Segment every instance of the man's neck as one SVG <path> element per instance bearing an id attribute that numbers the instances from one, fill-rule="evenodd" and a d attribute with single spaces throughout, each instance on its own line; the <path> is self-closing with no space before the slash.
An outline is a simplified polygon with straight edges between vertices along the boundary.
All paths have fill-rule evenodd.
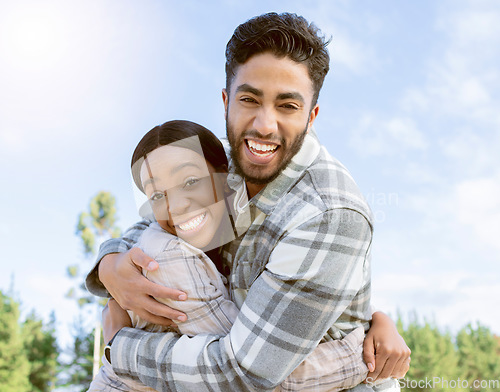
<path id="1" fill-rule="evenodd" d="M 253 198 L 253 197 L 261 191 L 266 185 L 267 184 L 254 184 L 247 181 L 246 182 L 247 191 L 249 199 Z"/>

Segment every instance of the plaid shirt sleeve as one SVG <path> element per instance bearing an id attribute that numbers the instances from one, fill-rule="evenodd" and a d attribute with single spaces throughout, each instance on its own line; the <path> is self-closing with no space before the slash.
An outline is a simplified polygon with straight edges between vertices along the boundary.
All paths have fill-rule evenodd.
<path id="1" fill-rule="evenodd" d="M 134 246 L 143 232 L 152 222 L 148 220 L 142 220 L 129 228 L 121 238 L 114 238 L 101 243 L 94 268 L 87 275 L 85 283 L 88 291 L 96 296 L 105 297 L 110 297 L 109 293 L 99 279 L 98 272 L 98 266 L 103 257 L 109 254 L 126 252 Z"/>
<path id="2" fill-rule="evenodd" d="M 319 344 L 314 350 L 285 380 L 279 387 L 275 389 L 275 392 L 335 392 L 355 387 L 364 381 L 368 373 L 368 369 L 363 359 L 363 345 L 365 334 L 363 327 L 358 327 L 347 335 L 343 339 L 333 340 Z"/>
<path id="3" fill-rule="evenodd" d="M 177 240 L 174 240 L 175 246 L 170 243 L 170 247 L 154 257 L 159 264 L 159 268 L 155 271 L 143 272 L 148 279 L 156 283 L 172 288 L 176 288 L 185 292 L 188 297 L 186 301 L 176 301 L 165 298 L 155 298 L 160 302 L 187 314 L 188 320 L 182 323 L 178 322 L 178 326 L 181 333 L 191 336 L 201 334 L 227 335 L 239 311 L 235 304 L 228 299 L 229 295 L 220 275 L 212 261 L 202 252 L 194 250 Z M 143 324 L 133 324 L 137 328 L 143 328 Z"/>
<path id="4" fill-rule="evenodd" d="M 319 214 L 307 220 L 279 241 L 272 254 L 267 267 L 252 284 L 238 316 L 229 334 L 221 338 L 211 335 L 200 335 L 190 338 L 171 333 L 157 334 L 125 328 L 116 335 L 111 354 L 113 367 L 118 375 L 138 380 L 159 391 L 269 391 L 277 387 L 313 350 L 329 330 L 365 287 L 369 265 L 367 261 L 372 237 L 371 226 L 361 214 L 349 209 L 334 209 Z"/>

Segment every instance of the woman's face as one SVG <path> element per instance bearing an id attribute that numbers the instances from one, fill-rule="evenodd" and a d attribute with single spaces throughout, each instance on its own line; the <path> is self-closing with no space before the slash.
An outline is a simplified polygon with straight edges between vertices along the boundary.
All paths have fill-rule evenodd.
<path id="1" fill-rule="evenodd" d="M 212 166 L 200 155 L 192 150 L 176 146 L 166 145 L 158 148 L 148 154 L 141 167 L 140 175 L 143 188 L 151 204 L 156 220 L 163 229 L 183 239 L 196 247 L 201 249 L 209 244 L 219 228 L 222 218 L 226 212 L 226 208 L 223 197 L 223 182 Z"/>

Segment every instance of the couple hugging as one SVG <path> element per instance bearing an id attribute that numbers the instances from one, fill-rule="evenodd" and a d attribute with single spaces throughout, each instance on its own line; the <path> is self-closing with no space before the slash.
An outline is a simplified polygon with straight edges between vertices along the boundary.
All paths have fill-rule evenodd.
<path id="1" fill-rule="evenodd" d="M 87 287 L 93 294 L 112 297 L 103 313 L 104 339 L 107 344 L 100 373 L 91 385 L 90 391 L 298 391 L 390 391 L 399 390 L 396 378 L 403 377 L 409 368 L 410 352 L 391 320 L 381 312 L 373 312 L 370 303 L 370 252 L 373 228 L 370 210 L 348 171 L 321 146 L 312 125 L 320 110 L 316 100 L 330 66 L 326 43 L 315 26 L 296 14 L 269 13 L 251 19 L 237 27 L 226 48 L 226 86 L 222 92 L 226 121 L 227 145 L 223 145 L 208 129 L 188 121 L 170 121 L 152 129 L 139 142 L 133 154 L 131 166 L 134 182 L 148 199 L 139 211 L 145 219 L 130 228 L 121 239 L 112 239 L 102 244 L 96 265 L 87 278 Z"/>

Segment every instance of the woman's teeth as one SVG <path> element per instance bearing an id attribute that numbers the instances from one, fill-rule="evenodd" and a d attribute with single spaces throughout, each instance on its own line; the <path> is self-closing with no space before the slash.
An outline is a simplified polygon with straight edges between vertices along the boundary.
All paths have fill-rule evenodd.
<path id="1" fill-rule="evenodd" d="M 206 212 L 188 221 L 178 225 L 179 228 L 184 231 L 188 231 L 196 229 L 201 223 L 204 219 L 206 215 Z"/>
<path id="2" fill-rule="evenodd" d="M 257 155 L 264 156 L 268 156 L 275 152 L 278 147 L 277 145 L 271 144 L 266 144 L 258 143 L 253 140 L 247 140 L 247 143 L 251 152 Z"/>

